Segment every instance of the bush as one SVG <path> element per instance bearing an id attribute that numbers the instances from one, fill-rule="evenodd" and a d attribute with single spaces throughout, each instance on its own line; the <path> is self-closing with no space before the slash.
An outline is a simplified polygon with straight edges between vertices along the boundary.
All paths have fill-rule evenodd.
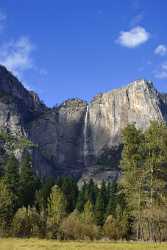
<path id="1" fill-rule="evenodd" d="M 13 219 L 12 228 L 13 235 L 17 237 L 25 237 L 36 236 L 40 236 L 42 235 L 44 226 L 43 227 L 43 222 L 40 215 L 37 212 L 35 208 L 27 208 L 23 207 L 23 208 L 18 209 Z"/>
<path id="2" fill-rule="evenodd" d="M 60 227 L 57 223 L 55 223 L 53 219 L 49 217 L 47 218 L 46 231 L 46 237 L 49 239 L 59 239 L 61 238 Z"/>
<path id="3" fill-rule="evenodd" d="M 12 193 L 8 190 L 7 186 L 4 181 L 4 180 L 1 179 L 0 182 L 0 236 L 8 236 L 11 222 L 13 213 L 12 204 L 12 197 L 13 199 Z"/>
<path id="4" fill-rule="evenodd" d="M 110 214 L 107 218 L 105 223 L 103 227 L 105 236 L 106 236 L 110 239 L 112 239 L 117 240 L 126 238 L 128 233 L 128 221 L 126 217 L 122 217 L 122 218 L 119 217 L 115 218 L 111 215 Z"/>
<path id="5" fill-rule="evenodd" d="M 74 212 L 70 214 L 67 218 L 64 219 L 62 224 L 60 228 L 64 237 L 64 239 L 69 240 L 79 240 L 88 239 L 92 240 L 96 238 L 97 232 L 97 228 L 95 224 L 91 223 L 85 223 L 82 218 L 81 214 L 76 210 Z"/>

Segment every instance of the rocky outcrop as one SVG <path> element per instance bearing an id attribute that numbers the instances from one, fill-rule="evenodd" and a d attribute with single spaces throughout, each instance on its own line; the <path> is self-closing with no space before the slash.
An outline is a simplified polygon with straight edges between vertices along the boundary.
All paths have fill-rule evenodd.
<path id="1" fill-rule="evenodd" d="M 41 102 L 36 94 L 25 89 L 21 83 L 9 72 L 7 71 L 5 67 L 1 66 L 0 67 L 0 128 L 5 130 L 10 131 L 17 135 L 26 135 L 26 127 L 27 123 L 43 112 L 47 109 L 43 103 Z"/>
<path id="2" fill-rule="evenodd" d="M 86 103 L 78 99 L 72 99 L 65 102 L 58 107 L 45 112 L 31 123 L 29 129 L 30 133 L 29 134 L 34 143 L 38 144 L 38 150 L 42 156 L 42 161 L 38 164 L 42 168 L 40 172 L 42 174 L 49 169 L 46 165 L 46 160 L 51 167 L 52 167 L 51 172 L 55 175 L 69 175 L 79 177 L 84 167 L 83 160 L 83 131 L 85 111 Z M 39 159 L 37 149 L 34 153 L 35 155 L 35 159 Z M 36 166 L 36 161 L 34 163 Z"/>
<path id="3" fill-rule="evenodd" d="M 137 127 L 143 129 L 149 126 L 150 120 L 162 120 L 165 118 L 165 114 L 161 110 L 161 101 L 158 93 L 154 88 L 151 82 L 148 82 L 143 80 L 139 80 L 129 84 L 127 87 L 118 89 L 107 93 L 102 94 L 94 98 L 94 99 L 89 105 L 89 122 L 91 133 L 90 141 L 92 142 L 93 154 L 98 156 L 102 148 L 107 145 L 109 147 L 114 145 L 118 145 L 120 141 L 121 130 L 126 127 L 128 123 L 135 123 Z"/>
<path id="4" fill-rule="evenodd" d="M 119 146 L 121 142 L 121 131 L 130 123 L 135 123 L 136 127 L 142 129 L 146 129 L 152 120 L 165 121 L 167 120 L 167 95 L 158 93 L 151 82 L 143 80 L 139 80 L 131 83 L 126 87 L 114 90 L 110 92 L 102 94 L 96 96 L 89 105 L 88 112 L 88 138 L 89 149 L 88 155 L 93 155 L 97 162 L 101 162 L 100 167 L 97 163 L 95 168 L 94 166 L 92 175 L 92 167 L 89 172 L 89 163 L 82 177 L 85 182 L 92 178 L 97 182 L 98 179 L 112 179 L 119 174 L 119 167 L 115 173 L 115 167 L 119 165 L 119 161 L 121 154 Z M 107 164 L 106 160 L 109 155 L 111 158 Z M 101 169 L 100 173 L 97 169 Z M 94 173 L 98 171 L 98 175 Z"/>
<path id="5" fill-rule="evenodd" d="M 119 174 L 119 162 L 121 151 L 120 145 L 121 139 L 121 131 L 129 123 L 135 123 L 138 128 L 145 129 L 148 127 L 151 120 L 167 121 L 167 95 L 158 93 L 151 82 L 143 80 L 134 81 L 127 86 L 107 93 L 97 95 L 90 103 L 77 99 L 71 99 L 54 108 L 47 108 L 40 100 L 36 94 L 25 89 L 19 81 L 9 72 L 2 66 L 0 68 L 0 128 L 11 132 L 18 136 L 24 135 L 31 139 L 33 143 L 37 145 L 33 152 L 33 162 L 34 170 L 41 176 L 49 176 L 70 175 L 78 178 L 82 177 L 81 181 L 93 178 L 97 181 L 101 179 L 115 179 Z"/>

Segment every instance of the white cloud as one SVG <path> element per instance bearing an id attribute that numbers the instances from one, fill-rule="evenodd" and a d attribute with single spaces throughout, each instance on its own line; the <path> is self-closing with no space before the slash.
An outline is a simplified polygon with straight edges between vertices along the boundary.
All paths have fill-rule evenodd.
<path id="1" fill-rule="evenodd" d="M 27 89 L 31 89 L 30 85 L 28 84 L 27 83 L 27 78 L 26 71 L 28 70 L 32 70 L 27 73 L 32 74 L 31 71 L 33 71 L 33 74 L 36 77 L 43 77 L 47 75 L 47 71 L 43 68 L 38 67 L 34 62 L 34 57 L 33 52 L 36 47 L 35 47 L 27 36 L 20 36 L 19 38 L 15 39 L 11 39 L 6 41 L 4 40 L 4 36 L 2 36 L 0 42 L 0 64 L 4 65 L 10 71 L 16 76 L 20 79 L 23 84 Z M 7 15 L 0 9 L 0 34 L 4 28 L 6 24 L 7 19 Z"/>
<path id="2" fill-rule="evenodd" d="M 121 31 L 120 34 L 119 39 L 118 37 L 117 42 L 121 45 L 125 47 L 132 48 L 134 48 L 146 42 L 147 42 L 150 37 L 150 33 L 146 31 L 144 27 L 140 26 L 137 26 L 128 31 Z"/>
<path id="3" fill-rule="evenodd" d="M 30 41 L 27 37 L 22 37 L 15 41 L 12 41 L 1 46 L 0 49 L 0 64 L 2 64 L 7 67 L 8 71 L 9 70 L 18 76 L 22 75 L 22 74 L 24 71 L 33 67 L 33 62 L 31 53 L 34 47 L 33 46 Z"/>
<path id="4" fill-rule="evenodd" d="M 167 78 L 167 62 L 163 62 L 160 66 L 159 69 L 154 72 L 156 78 L 162 79 Z"/>
<path id="5" fill-rule="evenodd" d="M 154 51 L 154 53 L 158 55 L 163 56 L 167 54 L 167 46 L 166 46 L 162 44 L 159 45 L 159 47 L 158 45 Z"/>

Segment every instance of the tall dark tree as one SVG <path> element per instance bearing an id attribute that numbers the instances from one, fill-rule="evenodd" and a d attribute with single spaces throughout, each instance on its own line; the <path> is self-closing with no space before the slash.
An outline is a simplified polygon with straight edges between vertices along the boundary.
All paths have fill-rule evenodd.
<path id="1" fill-rule="evenodd" d="M 95 214 L 96 224 L 102 226 L 104 222 L 105 216 L 105 208 L 106 210 L 105 203 L 105 199 L 103 195 L 103 191 L 101 188 L 98 193 L 95 205 Z"/>
<path id="2" fill-rule="evenodd" d="M 5 166 L 4 179 L 5 185 L 6 183 L 7 188 L 13 195 L 12 194 L 13 202 L 13 210 L 15 211 L 18 207 L 20 205 L 19 196 L 20 191 L 19 188 L 19 163 L 15 157 L 14 154 L 11 154 L 7 160 Z"/>
<path id="3" fill-rule="evenodd" d="M 55 185 L 55 181 L 51 178 L 48 178 L 42 181 L 40 189 L 36 191 L 35 198 L 35 203 L 36 207 L 39 211 L 43 211 L 46 212 L 48 199 L 50 195 L 52 187 Z"/>
<path id="4" fill-rule="evenodd" d="M 78 189 L 77 182 L 73 179 L 70 177 L 62 177 L 58 180 L 57 184 L 63 192 L 65 196 L 66 202 L 67 200 L 66 212 L 69 213 L 73 211 L 76 206 L 76 204 L 78 193 Z"/>
<path id="5" fill-rule="evenodd" d="M 84 183 L 79 191 L 79 192 L 76 204 L 76 209 L 81 212 L 81 210 L 82 212 L 86 201 L 85 195 L 87 192 L 87 185 L 88 184 Z"/>
<path id="6" fill-rule="evenodd" d="M 35 195 L 36 190 L 39 188 L 40 184 L 39 180 L 33 172 L 32 165 L 32 160 L 30 156 L 31 155 L 26 154 L 23 158 L 20 164 L 20 194 L 22 206 L 28 207 L 30 204 L 30 206 L 33 205 L 34 201 Z"/>
<path id="7" fill-rule="evenodd" d="M 107 193 L 108 199 L 106 200 L 108 200 L 106 212 L 106 217 L 112 214 L 113 215 L 115 215 L 115 212 L 119 197 L 118 196 L 118 192 L 117 183 L 115 182 L 111 183 L 110 181 L 107 186 Z"/>
<path id="8" fill-rule="evenodd" d="M 85 198 L 86 201 L 90 201 L 93 206 L 95 205 L 97 195 L 98 189 L 93 180 L 91 178 L 87 186 L 87 192 Z"/>
<path id="9" fill-rule="evenodd" d="M 103 198 L 104 202 L 104 205 L 106 208 L 108 200 L 107 187 L 105 182 L 103 179 L 102 184 L 100 190 L 101 188 L 100 192 L 101 190 L 101 194 Z"/>

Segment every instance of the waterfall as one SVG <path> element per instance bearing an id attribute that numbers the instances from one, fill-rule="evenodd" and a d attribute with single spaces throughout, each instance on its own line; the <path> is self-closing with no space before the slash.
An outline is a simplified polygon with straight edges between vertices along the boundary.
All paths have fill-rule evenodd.
<path id="1" fill-rule="evenodd" d="M 87 105 L 85 117 L 84 122 L 83 136 L 84 140 L 83 150 L 84 158 L 84 162 L 86 166 L 86 160 L 88 152 L 88 145 L 87 138 L 88 124 L 88 120 L 89 106 Z"/>

